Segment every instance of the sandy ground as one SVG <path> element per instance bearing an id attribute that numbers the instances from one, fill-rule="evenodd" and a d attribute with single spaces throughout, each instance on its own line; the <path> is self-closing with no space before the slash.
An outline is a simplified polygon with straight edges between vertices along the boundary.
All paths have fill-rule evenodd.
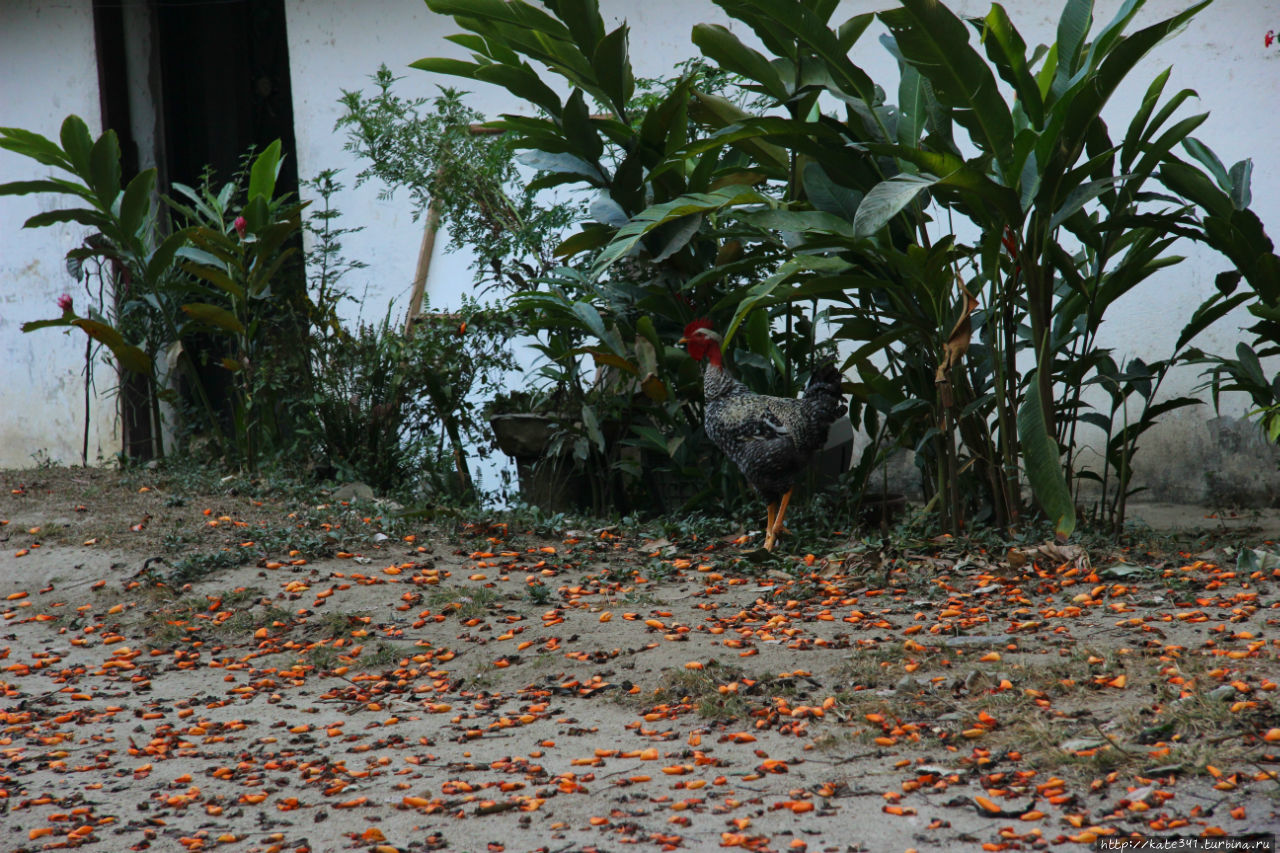
<path id="1" fill-rule="evenodd" d="M 1275 832 L 1280 823 L 1280 720 L 1276 700 L 1280 577 L 1253 519 L 1259 552 L 1240 565 L 1238 549 L 1166 555 L 1135 549 L 1099 560 L 1072 548 L 993 555 L 953 543 L 886 554 L 861 548 L 760 560 L 750 540 L 635 539 L 606 527 L 540 533 L 478 523 L 385 532 L 376 511 L 330 506 L 291 519 L 284 503 L 139 489 L 108 475 L 80 479 L 6 472 L 0 497 L 0 684 L 6 693 L 0 718 L 0 850 L 454 851 L 795 850 L 849 851 L 1086 849 L 1104 835 Z M 213 549 L 246 558 L 181 586 L 171 573 L 184 553 Z M 260 519 L 271 517 L 309 543 L 334 534 L 332 556 L 308 558 Z"/>

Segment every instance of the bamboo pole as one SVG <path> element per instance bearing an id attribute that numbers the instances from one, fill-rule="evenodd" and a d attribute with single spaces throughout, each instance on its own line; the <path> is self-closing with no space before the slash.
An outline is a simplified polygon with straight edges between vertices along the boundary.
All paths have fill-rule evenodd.
<path id="1" fill-rule="evenodd" d="M 405 324 L 405 335 L 411 334 L 416 319 L 420 316 L 440 221 L 440 211 L 437 199 L 433 197 L 429 205 L 408 307 Z"/>

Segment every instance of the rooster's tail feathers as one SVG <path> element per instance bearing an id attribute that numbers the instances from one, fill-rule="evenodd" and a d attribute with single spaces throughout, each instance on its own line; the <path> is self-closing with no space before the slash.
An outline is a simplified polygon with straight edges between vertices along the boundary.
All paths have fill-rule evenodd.
<path id="1" fill-rule="evenodd" d="M 825 412 L 830 411 L 829 417 L 833 420 L 847 411 L 841 385 L 843 377 L 832 361 L 815 368 L 810 378 L 804 394 L 804 399 L 818 405 Z"/>

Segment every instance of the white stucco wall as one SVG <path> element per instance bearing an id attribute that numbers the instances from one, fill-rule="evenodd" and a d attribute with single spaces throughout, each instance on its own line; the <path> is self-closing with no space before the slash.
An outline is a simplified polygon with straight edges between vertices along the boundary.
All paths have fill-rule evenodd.
<path id="1" fill-rule="evenodd" d="M 84 229 L 71 224 L 24 231 L 22 224 L 31 215 L 63 205 L 53 198 L 41 196 L 0 196 L 0 362 L 4 381 L 0 383 L 0 467 L 33 465 L 36 453 L 67 462 L 79 462 L 84 428 L 83 377 L 85 336 L 78 329 L 68 336 L 53 328 L 25 334 L 19 330 L 24 322 L 59 316 L 55 302 L 60 293 L 70 292 L 83 307 L 86 294 L 64 269 L 64 253 L 79 245 Z M 6 0 L 0 7 L 0 126 L 28 129 L 56 139 L 63 119 L 72 112 L 84 118 L 95 137 L 101 130 L 91 0 L 66 0 L 54 4 L 37 0 Z M 91 463 L 100 456 L 109 458 L 120 449 L 115 400 L 102 396 L 115 382 L 110 367 L 98 367 L 88 455 Z M 47 171 L 30 159 L 0 149 L 0 183 L 42 177 Z"/>

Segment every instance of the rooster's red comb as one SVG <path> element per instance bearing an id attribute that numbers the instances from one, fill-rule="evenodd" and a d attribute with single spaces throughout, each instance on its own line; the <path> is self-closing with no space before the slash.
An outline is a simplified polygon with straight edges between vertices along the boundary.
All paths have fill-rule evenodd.
<path id="1" fill-rule="evenodd" d="M 686 326 L 683 333 L 683 337 L 689 338 L 700 329 L 711 329 L 714 327 L 708 317 L 702 317 L 693 320 Z"/>

